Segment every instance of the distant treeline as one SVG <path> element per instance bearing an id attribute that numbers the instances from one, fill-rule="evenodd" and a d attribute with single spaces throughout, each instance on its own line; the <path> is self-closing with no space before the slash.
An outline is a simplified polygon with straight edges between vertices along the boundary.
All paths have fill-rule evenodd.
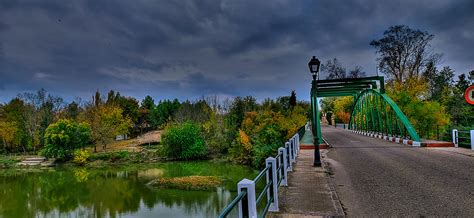
<path id="1" fill-rule="evenodd" d="M 66 158 L 71 152 L 65 153 L 61 150 L 53 150 L 60 147 L 71 150 L 92 146 L 96 149 L 100 145 L 104 151 L 108 144 L 113 141 L 117 135 L 128 135 L 135 136 L 153 130 L 165 129 L 164 139 L 170 143 L 170 132 L 182 125 L 191 125 L 197 129 L 204 142 L 203 152 L 190 158 L 204 158 L 210 156 L 232 156 L 233 160 L 248 164 L 257 165 L 261 163 L 260 156 L 276 151 L 277 147 L 281 146 L 287 138 L 296 132 L 298 128 L 306 123 L 309 106 L 307 102 L 298 102 L 294 90 L 289 96 L 285 96 L 274 99 L 266 99 L 259 104 L 254 97 L 249 96 L 222 100 L 215 96 L 207 96 L 195 101 L 163 100 L 156 102 L 151 96 L 146 96 L 141 102 L 131 96 L 123 96 L 118 92 L 112 90 L 104 97 L 98 90 L 89 101 L 76 100 L 66 104 L 62 98 L 49 94 L 43 88 L 35 93 L 24 93 L 4 104 L 0 104 L 0 149 L 4 152 L 28 152 L 33 153 L 53 149 L 52 156 L 59 155 Z M 191 159 L 169 151 L 167 154 L 171 157 L 181 159 Z M 74 137 L 81 134 L 85 137 L 81 138 Z M 179 145 L 169 145 L 175 147 Z"/>

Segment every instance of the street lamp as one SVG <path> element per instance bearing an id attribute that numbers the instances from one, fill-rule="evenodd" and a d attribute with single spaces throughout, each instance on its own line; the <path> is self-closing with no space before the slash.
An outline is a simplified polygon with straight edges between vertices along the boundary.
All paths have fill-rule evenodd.
<path id="1" fill-rule="evenodd" d="M 311 109 L 312 121 L 311 119 L 312 125 L 313 140 L 314 150 L 314 159 L 313 166 L 317 167 L 321 167 L 321 162 L 319 146 L 319 137 L 317 127 L 318 129 L 317 125 L 319 125 L 319 115 L 317 99 L 317 79 L 320 67 L 320 62 L 314 55 L 310 61 L 309 60 L 308 66 L 312 75 L 311 99 Z"/>
<path id="2" fill-rule="evenodd" d="M 314 55 L 310 61 L 309 60 L 308 66 L 313 77 L 313 80 L 316 80 L 319 70 L 320 66 L 320 62 L 319 59 L 317 59 Z"/>

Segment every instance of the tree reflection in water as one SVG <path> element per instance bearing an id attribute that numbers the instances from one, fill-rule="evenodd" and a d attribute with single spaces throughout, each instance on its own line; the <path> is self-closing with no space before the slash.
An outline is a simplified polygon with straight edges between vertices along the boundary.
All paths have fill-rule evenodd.
<path id="1" fill-rule="evenodd" d="M 122 167 L 58 169 L 40 170 L 0 171 L 0 217 L 61 217 L 65 216 L 82 217 L 153 216 L 172 216 L 215 217 L 220 210 L 235 197 L 236 183 L 243 178 L 251 178 L 256 175 L 255 171 L 247 168 L 228 164 L 215 164 L 207 162 L 175 162 L 163 164 L 137 165 Z M 189 191 L 151 187 L 145 184 L 152 179 L 158 177 L 168 177 L 189 176 L 191 175 L 216 176 L 223 178 L 224 184 L 215 191 Z"/>

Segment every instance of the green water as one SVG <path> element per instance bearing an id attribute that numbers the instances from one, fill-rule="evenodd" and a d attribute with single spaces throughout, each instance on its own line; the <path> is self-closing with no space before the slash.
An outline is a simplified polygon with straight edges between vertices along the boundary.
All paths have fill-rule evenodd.
<path id="1" fill-rule="evenodd" d="M 248 168 L 229 164 L 205 162 L 170 162 L 172 163 L 118 166 L 99 168 L 59 168 L 28 170 L 0 170 L 0 217 L 215 217 L 236 194 L 236 183 L 243 178 L 253 178 L 258 172 Z M 145 184 L 157 177 L 178 177 L 191 175 L 214 176 L 220 176 L 225 182 L 215 191 L 190 191 L 151 187 Z"/>

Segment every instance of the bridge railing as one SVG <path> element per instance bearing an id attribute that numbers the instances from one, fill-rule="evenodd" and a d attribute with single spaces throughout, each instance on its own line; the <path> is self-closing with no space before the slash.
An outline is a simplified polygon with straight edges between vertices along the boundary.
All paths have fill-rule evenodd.
<path id="1" fill-rule="evenodd" d="M 239 217 L 265 217 L 268 212 L 279 212 L 278 199 L 278 188 L 281 186 L 288 186 L 288 171 L 292 171 L 293 165 L 296 161 L 299 152 L 300 144 L 300 140 L 308 126 L 308 124 L 298 129 L 298 133 L 294 135 L 285 143 L 284 147 L 280 147 L 278 150 L 278 154 L 274 157 L 267 157 L 265 167 L 253 180 L 246 179 L 242 179 L 237 185 L 238 194 L 221 212 L 218 217 L 222 218 L 226 217 L 237 207 Z M 265 178 L 265 182 L 263 190 L 257 193 L 257 183 Z M 259 213 L 257 208 L 264 208 Z M 261 204 L 266 201 L 265 205 Z"/>
<path id="2" fill-rule="evenodd" d="M 459 130 L 455 129 L 453 129 L 452 132 L 452 142 L 454 143 L 455 147 L 464 147 L 468 148 L 470 147 L 473 151 L 474 149 L 474 130 L 466 131 Z"/>

